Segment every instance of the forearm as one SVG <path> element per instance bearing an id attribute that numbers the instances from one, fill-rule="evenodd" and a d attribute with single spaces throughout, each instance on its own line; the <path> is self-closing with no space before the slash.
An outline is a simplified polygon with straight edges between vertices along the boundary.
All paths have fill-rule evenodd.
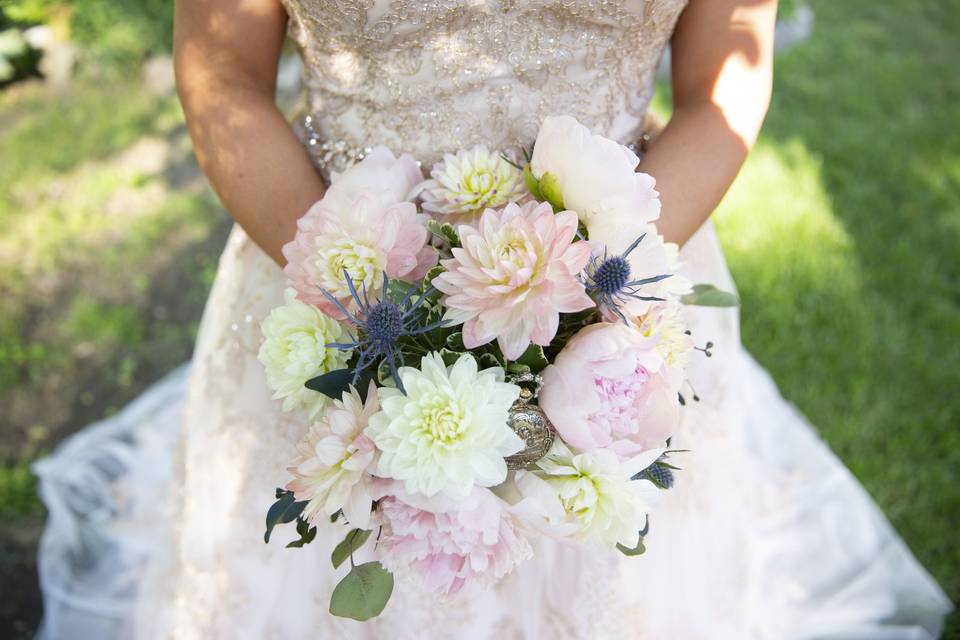
<path id="1" fill-rule="evenodd" d="M 284 264 L 280 248 L 294 236 L 297 219 L 324 194 L 324 185 L 287 121 L 274 104 L 272 97 L 255 87 L 227 86 L 213 80 L 195 99 L 189 90 L 181 91 L 188 124 L 199 164 L 230 213 L 256 243 L 279 264 Z"/>
<path id="2" fill-rule="evenodd" d="M 655 177 L 662 204 L 662 214 L 657 224 L 659 232 L 669 241 L 682 245 L 703 225 L 721 200 L 742 166 L 749 149 L 745 141 L 730 129 L 720 109 L 709 102 L 675 111 L 671 120 L 642 159 L 639 170 Z"/>
<path id="3" fill-rule="evenodd" d="M 658 228 L 668 241 L 684 244 L 709 217 L 732 183 L 757 138 L 768 108 L 772 87 L 773 36 L 777 2 L 773 0 L 691 0 L 680 19 L 672 40 L 673 117 L 641 162 L 640 169 L 656 178 L 663 206 Z"/>
<path id="4" fill-rule="evenodd" d="M 275 104 L 274 97 L 278 62 L 288 17 L 279 0 L 203 0 L 177 0 L 175 9 L 174 58 L 178 91 L 199 163 L 229 212 L 263 250 L 279 264 L 285 264 L 280 248 L 294 236 L 297 219 L 324 194 L 324 185 L 286 120 Z"/>

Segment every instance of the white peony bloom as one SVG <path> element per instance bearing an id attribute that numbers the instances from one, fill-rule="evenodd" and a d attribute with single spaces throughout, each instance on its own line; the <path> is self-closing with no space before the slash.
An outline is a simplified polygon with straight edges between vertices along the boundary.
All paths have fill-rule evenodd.
<path id="1" fill-rule="evenodd" d="M 374 444 L 364 433 L 370 417 L 379 410 L 375 386 L 371 381 L 365 404 L 353 387 L 343 393 L 342 398 L 327 406 L 317 422 L 310 429 L 306 437 L 297 445 L 298 457 L 288 470 L 295 478 L 287 484 L 286 489 L 294 492 L 297 501 L 308 500 L 302 516 L 314 526 L 341 509 L 346 519 L 352 527 L 366 529 L 370 521 L 372 498 L 367 469 L 374 457 Z"/>
<path id="2" fill-rule="evenodd" d="M 655 180 L 649 175 L 635 172 L 640 159 L 626 147 L 599 135 L 594 135 L 571 116 L 545 117 L 538 133 L 530 165 L 534 177 L 554 189 L 558 189 L 564 209 L 576 211 L 580 219 L 589 229 L 595 221 L 602 220 L 614 228 L 617 224 L 629 221 L 651 222 L 659 217 L 660 209 L 659 195 L 655 189 Z"/>
<path id="3" fill-rule="evenodd" d="M 520 388 L 504 381 L 504 370 L 495 367 L 478 371 L 477 360 L 470 354 L 463 354 L 454 365 L 447 367 L 438 353 L 434 352 L 422 358 L 421 368 L 403 367 L 398 370 L 406 395 L 397 389 L 385 387 L 378 389 L 382 410 L 371 418 L 366 433 L 381 451 L 374 474 L 405 482 L 406 491 L 427 496 L 443 493 L 454 498 L 467 497 L 475 486 L 490 487 L 502 482 L 508 474 L 504 458 L 523 449 L 525 443 L 507 426 L 508 410 L 519 395 Z"/>
<path id="4" fill-rule="evenodd" d="M 616 454 L 606 449 L 598 449 L 574 455 L 558 438 L 548 455 L 537 462 L 538 470 L 516 472 L 516 485 L 522 499 L 514 506 L 514 512 L 532 526 L 550 535 L 588 540 L 606 548 L 613 548 L 619 543 L 629 548 L 636 547 L 648 513 L 657 493 L 655 485 L 647 480 L 631 480 L 632 476 L 653 463 L 662 454 L 663 448 L 647 451 L 626 462 L 620 462 Z"/>
<path id="5" fill-rule="evenodd" d="M 329 343 L 346 341 L 348 333 L 340 323 L 322 313 L 316 308 L 296 299 L 296 292 L 289 288 L 284 292 L 285 304 L 272 310 L 260 326 L 265 339 L 258 352 L 258 358 L 264 366 L 269 387 L 275 392 L 273 398 L 283 398 L 283 410 L 288 411 L 301 407 L 305 408 L 312 418 L 322 409 L 328 396 L 306 388 L 305 381 L 332 370 L 345 368 L 350 352 L 324 346 Z"/>
<path id="6" fill-rule="evenodd" d="M 446 154 L 442 162 L 435 164 L 431 172 L 431 179 L 423 183 L 421 197 L 424 211 L 436 214 L 446 214 L 440 220 L 453 214 L 477 215 L 487 208 L 498 208 L 510 202 L 519 200 L 527 193 L 521 170 L 508 162 L 497 151 L 489 151 L 485 146 L 479 145 L 471 149 L 458 151 L 455 155 Z M 456 220 L 469 224 L 469 220 L 460 220 L 458 215 Z"/>

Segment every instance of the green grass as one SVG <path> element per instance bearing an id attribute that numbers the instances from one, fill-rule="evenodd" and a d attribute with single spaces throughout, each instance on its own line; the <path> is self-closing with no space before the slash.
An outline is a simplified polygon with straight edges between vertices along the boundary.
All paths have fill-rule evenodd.
<path id="1" fill-rule="evenodd" d="M 211 193 L 201 184 L 180 185 L 167 169 L 189 168 L 192 159 L 179 108 L 174 97 L 158 98 L 140 90 L 137 82 L 100 83 L 81 79 L 66 93 L 52 93 L 40 85 L 21 85 L 0 94 L 0 300 L 0 405 L 5 407 L 0 443 L 0 512 L 28 512 L 36 507 L 25 463 L 83 424 L 114 412 L 156 377 L 190 356 L 198 314 L 209 286 L 226 222 Z"/>
<path id="2" fill-rule="evenodd" d="M 882 507 L 912 549 L 956 601 L 960 600 L 960 556 L 954 539 L 960 520 L 960 255 L 960 76 L 955 69 L 960 53 L 960 2 L 873 2 L 869 0 L 813 1 L 817 24 L 812 39 L 778 58 L 773 104 L 759 144 L 714 219 L 741 293 L 743 342 L 772 373 L 786 397 L 798 405 Z"/>

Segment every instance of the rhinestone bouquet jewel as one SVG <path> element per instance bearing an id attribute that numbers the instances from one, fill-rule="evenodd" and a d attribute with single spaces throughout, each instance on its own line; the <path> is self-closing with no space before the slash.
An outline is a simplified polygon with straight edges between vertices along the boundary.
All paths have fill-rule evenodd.
<path id="1" fill-rule="evenodd" d="M 299 221 L 296 236 L 283 250 L 290 285 L 284 300 L 262 323 L 265 381 L 286 411 L 299 415 L 305 427 L 285 488 L 279 488 L 266 516 L 266 543 L 280 524 L 293 524 L 287 547 L 331 541 L 332 570 L 346 572 L 331 594 L 330 613 L 363 621 L 381 614 L 394 588 L 425 588 L 445 598 L 491 585 L 532 556 L 534 537 L 548 537 L 586 546 L 595 553 L 642 554 L 659 494 L 675 484 L 672 436 L 689 400 L 699 401 L 687 377 L 694 349 L 710 357 L 713 344 L 697 347 L 685 321 L 685 305 L 733 306 L 737 298 L 708 284 L 693 285 L 683 276 L 677 249 L 656 232 L 660 203 L 653 178 L 636 170 L 640 159 L 626 146 L 592 133 L 570 116 L 546 117 L 531 150 L 492 150 L 483 146 L 447 153 L 426 178 L 414 158 L 376 146 L 334 180 L 324 197 Z"/>

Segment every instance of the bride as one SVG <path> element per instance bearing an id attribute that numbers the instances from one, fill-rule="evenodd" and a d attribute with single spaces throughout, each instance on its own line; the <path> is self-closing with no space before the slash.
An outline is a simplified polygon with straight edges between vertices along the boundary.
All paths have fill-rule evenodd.
<path id="1" fill-rule="evenodd" d="M 407 584 L 397 591 L 382 616 L 366 623 L 331 617 L 326 608 L 336 576 L 328 554 L 343 532 L 332 526 L 303 549 L 285 549 L 279 529 L 270 545 L 263 543 L 263 517 L 307 424 L 280 412 L 257 360 L 261 319 L 283 299 L 282 246 L 293 237 L 296 219 L 324 194 L 325 181 L 377 144 L 416 156 L 427 170 L 444 152 L 483 142 L 500 149 L 530 143 L 543 116 L 569 113 L 600 134 L 637 147 L 643 171 L 654 176 L 663 202 L 660 232 L 683 247 L 681 257 L 690 279 L 733 289 L 709 216 L 729 186 L 758 134 L 770 97 L 776 0 L 243 0 L 179 0 L 176 7 L 176 77 L 198 161 L 238 224 L 227 243 L 204 316 L 191 369 L 177 372 L 113 419 L 82 432 L 37 468 L 52 515 L 39 560 L 47 607 L 43 638 L 280 639 L 321 638 L 492 638 L 927 639 L 936 637 L 950 604 L 862 489 L 740 346 L 736 311 L 702 308 L 689 311 L 688 323 L 715 343 L 716 358 L 690 372 L 701 401 L 688 404 L 675 445 L 688 450 L 675 488 L 665 495 L 641 558 L 586 553 L 541 540 L 533 558 L 492 590 L 439 603 Z M 273 103 L 277 68 L 285 29 L 297 44 L 305 66 L 307 106 L 292 128 Z M 673 117 L 654 140 L 643 126 L 658 63 L 668 42 L 672 45 Z"/>

